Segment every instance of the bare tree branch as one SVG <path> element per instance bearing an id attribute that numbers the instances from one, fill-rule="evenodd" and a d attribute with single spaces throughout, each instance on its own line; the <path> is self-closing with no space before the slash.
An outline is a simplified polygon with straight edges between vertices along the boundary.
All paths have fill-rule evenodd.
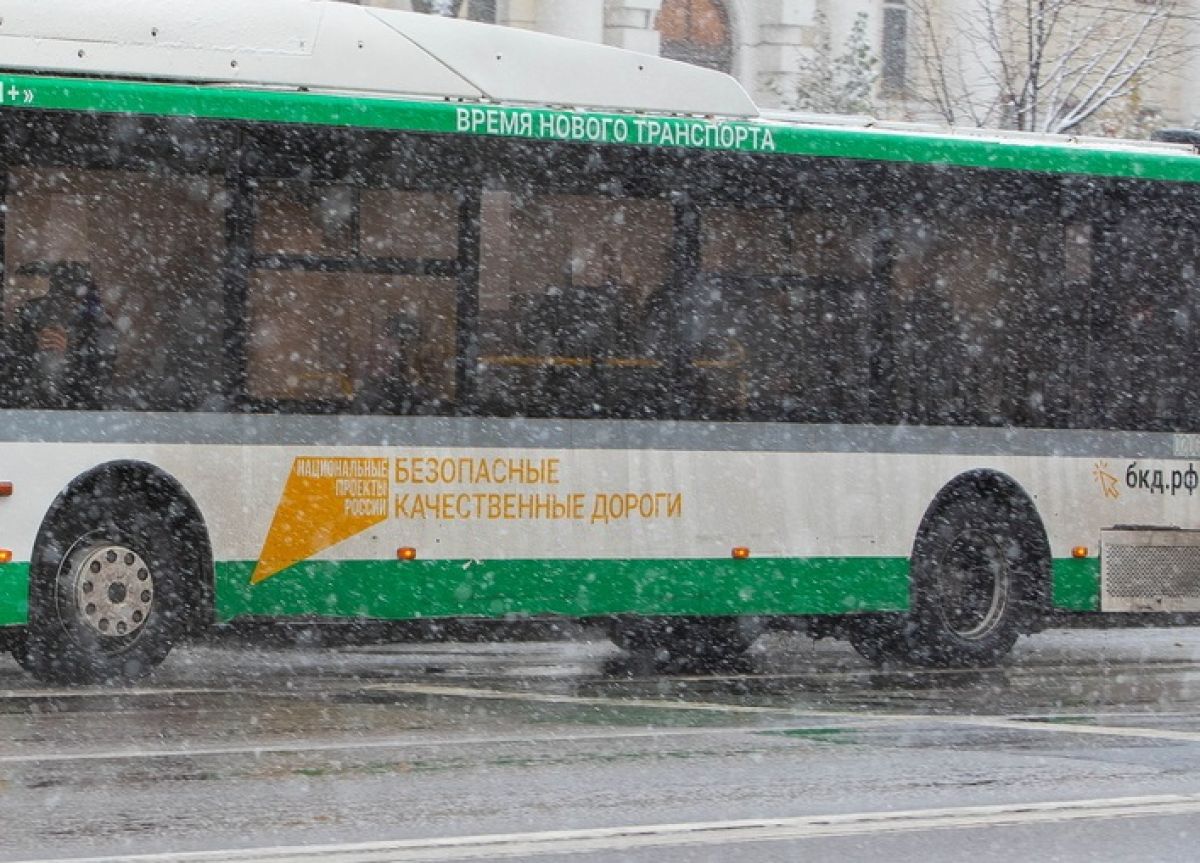
<path id="1" fill-rule="evenodd" d="M 1088 3 L 1077 0 L 975 0 L 974 9 L 961 14 L 939 0 L 911 0 L 909 7 L 915 19 L 912 50 L 917 60 L 918 79 L 912 89 L 915 99 L 949 123 L 996 123 L 1017 129 L 1067 133 L 1100 117 L 1141 105 L 1140 98 L 1173 69 L 1175 62 L 1196 50 L 1179 19 L 1182 0 L 1098 0 Z"/>

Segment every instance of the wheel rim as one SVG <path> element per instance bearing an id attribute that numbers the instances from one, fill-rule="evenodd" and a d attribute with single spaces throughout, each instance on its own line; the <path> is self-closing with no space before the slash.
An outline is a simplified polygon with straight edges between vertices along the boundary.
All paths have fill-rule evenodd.
<path id="1" fill-rule="evenodd" d="M 85 546 L 70 558 L 69 576 L 78 618 L 94 635 L 124 643 L 137 636 L 147 624 L 154 602 L 154 581 L 149 567 L 141 556 L 132 549 L 117 543 Z"/>
<path id="2" fill-rule="evenodd" d="M 967 530 L 957 534 L 938 563 L 937 579 L 938 611 L 948 629 L 960 639 L 977 640 L 987 637 L 1005 616 L 1010 599 L 1012 578 L 1009 565 L 1003 549 L 992 535 L 979 530 Z"/>

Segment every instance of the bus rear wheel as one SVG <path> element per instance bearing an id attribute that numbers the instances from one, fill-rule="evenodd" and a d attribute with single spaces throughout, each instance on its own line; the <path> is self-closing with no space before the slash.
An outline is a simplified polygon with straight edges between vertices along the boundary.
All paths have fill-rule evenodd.
<path id="1" fill-rule="evenodd" d="M 1034 534 L 1028 515 L 1006 498 L 989 494 L 964 493 L 952 496 L 933 513 L 915 544 L 912 565 L 912 620 L 906 630 L 908 659 L 918 665 L 983 667 L 997 663 L 1010 652 L 1021 632 L 1026 629 L 1037 563 L 1032 541 Z"/>
<path id="2" fill-rule="evenodd" d="M 78 494 L 62 501 L 43 525 L 31 563 L 29 621 L 25 636 L 14 652 L 22 667 L 45 682 L 86 683 L 138 679 L 163 661 L 184 630 L 187 609 L 184 597 L 185 572 L 179 568 L 180 558 L 166 513 L 160 512 L 146 496 L 126 492 L 109 499 L 99 494 Z"/>
<path id="3" fill-rule="evenodd" d="M 1010 652 L 1021 632 L 1028 631 L 1039 607 L 1040 560 L 1036 516 L 1009 496 L 965 483 L 946 494 L 928 514 L 912 550 L 910 584 L 910 611 L 906 614 L 866 619 L 850 629 L 850 643 L 865 658 L 877 666 L 892 663 L 931 667 L 978 667 L 996 664 Z"/>

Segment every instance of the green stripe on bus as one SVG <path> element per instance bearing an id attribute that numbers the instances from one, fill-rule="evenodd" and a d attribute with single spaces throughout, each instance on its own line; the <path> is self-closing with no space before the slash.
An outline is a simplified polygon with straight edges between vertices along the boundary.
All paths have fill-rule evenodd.
<path id="1" fill-rule="evenodd" d="M 24 625 L 27 621 L 28 611 L 28 585 L 29 563 L 11 563 L 0 566 L 0 626 Z"/>
<path id="2" fill-rule="evenodd" d="M 308 561 L 295 566 L 256 586 L 249 585 L 254 562 L 225 563 L 217 566 L 217 616 L 222 622 L 243 616 L 272 617 L 366 617 L 388 620 L 447 617 L 501 618 L 511 615 L 556 615 L 576 617 L 616 614 L 673 615 L 839 614 L 860 611 L 900 611 L 908 603 L 908 561 L 904 558 L 751 559 L 747 560 L 548 560 Z"/>
<path id="3" fill-rule="evenodd" d="M 1096 558 L 1075 559 L 1068 558 L 1053 560 L 1053 604 L 1056 609 L 1067 611 L 1093 612 L 1100 610 L 1100 561 Z"/>
<path id="4" fill-rule="evenodd" d="M 423 101 L 204 86 L 10 75 L 0 77 L 5 90 L 30 93 L 11 103 L 0 98 L 0 107 L 203 118 L 370 128 L 543 140 L 758 152 L 1067 174 L 1079 174 L 1200 183 L 1200 157 L 1183 153 L 1093 148 L 1048 141 L 1009 141 L 823 127 L 786 126 L 767 123 L 479 105 L 439 101 Z"/>
<path id="5" fill-rule="evenodd" d="M 220 563 L 217 567 L 217 614 L 222 622 L 241 616 L 361 616 L 400 620 L 424 617 L 502 617 L 513 614 L 583 616 L 622 613 L 663 614 L 837 614 L 858 611 L 892 611 L 907 608 L 908 562 L 902 558 L 846 558 L 778 559 L 761 558 L 744 561 L 679 560 L 491 561 L 371 561 L 302 563 L 258 586 L 248 584 L 254 562 Z M 1100 576 L 1097 558 L 1054 560 L 1053 605 L 1065 611 L 1099 611 Z M 0 626 L 24 625 L 28 612 L 28 563 L 0 565 Z"/>
<path id="6" fill-rule="evenodd" d="M 598 615 L 617 613 L 670 614 L 838 614 L 856 611 L 889 611 L 907 608 L 908 563 L 904 558 L 850 558 L 776 559 L 762 558 L 743 561 L 680 560 L 502 561 L 399 561 L 305 562 L 254 588 L 248 583 L 254 562 L 220 563 L 217 567 L 217 613 L 222 622 L 241 616 L 368 616 L 383 619 L 466 616 L 501 617 L 512 614 Z M 1054 560 L 1053 603 L 1058 610 L 1099 611 L 1099 560 Z M 28 563 L 0 565 L 0 626 L 24 625 L 28 611 Z"/>

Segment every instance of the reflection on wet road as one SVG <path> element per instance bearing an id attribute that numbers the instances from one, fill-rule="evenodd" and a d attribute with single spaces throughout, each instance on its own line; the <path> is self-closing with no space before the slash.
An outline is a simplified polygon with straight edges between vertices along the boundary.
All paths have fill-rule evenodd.
<path id="1" fill-rule="evenodd" d="M 395 645 L 355 648 L 250 647 L 231 642 L 182 649 L 149 681 L 136 687 L 60 689 L 35 685 L 8 659 L 0 660 L 0 860 L 144 857 L 151 860 L 279 860 L 429 860 L 514 858 L 612 860 L 758 860 L 888 855 L 898 859 L 1008 859 L 1015 848 L 1037 849 L 1039 860 L 1190 858 L 1200 818 L 1200 630 L 1180 629 L 1047 633 L 1022 643 L 1009 666 L 978 671 L 876 672 L 841 645 L 773 636 L 759 642 L 744 669 L 724 675 L 661 674 L 635 667 L 606 641 Z"/>

